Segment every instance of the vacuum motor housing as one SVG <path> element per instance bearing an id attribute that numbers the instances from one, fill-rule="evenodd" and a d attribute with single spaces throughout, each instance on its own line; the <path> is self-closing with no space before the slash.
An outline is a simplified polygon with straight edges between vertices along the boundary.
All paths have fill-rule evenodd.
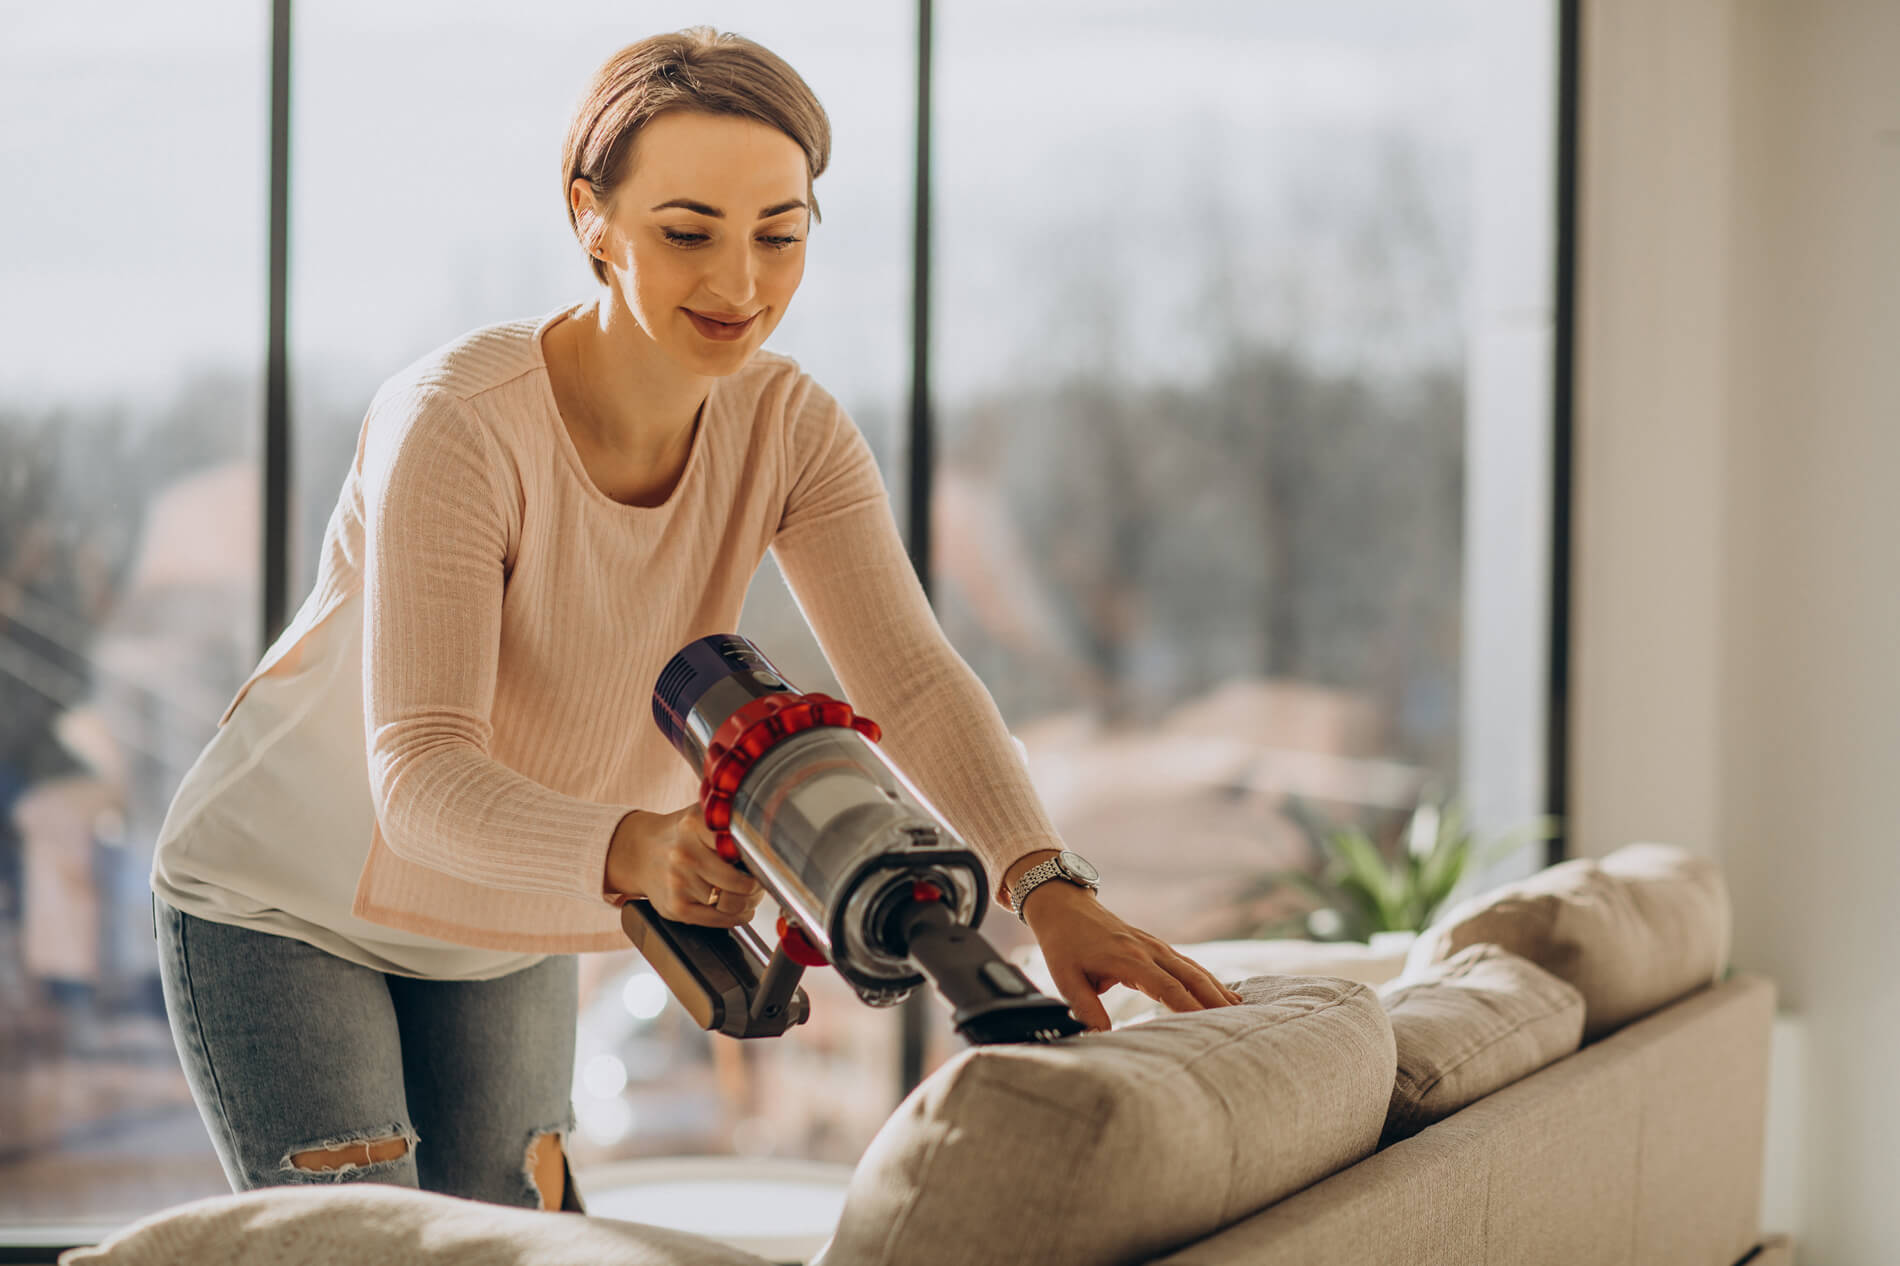
<path id="1" fill-rule="evenodd" d="M 725 859 L 757 878 L 806 938 L 870 1006 L 894 1006 L 926 979 L 908 950 L 904 921 L 919 892 L 935 890 L 951 924 L 976 929 L 988 908 L 987 880 L 978 856 L 877 746 L 878 727 L 836 698 L 798 692 L 755 644 L 736 634 L 701 637 L 672 657 L 653 692 L 653 718 L 679 754 L 702 775 L 701 806 Z"/>

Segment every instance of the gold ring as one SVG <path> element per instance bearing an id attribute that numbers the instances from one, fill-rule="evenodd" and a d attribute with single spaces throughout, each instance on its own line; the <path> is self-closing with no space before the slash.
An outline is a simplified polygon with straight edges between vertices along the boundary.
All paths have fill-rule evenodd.
<path id="1" fill-rule="evenodd" d="M 706 903 L 710 906 L 717 906 L 721 896 L 721 890 L 714 886 L 711 891 Z"/>

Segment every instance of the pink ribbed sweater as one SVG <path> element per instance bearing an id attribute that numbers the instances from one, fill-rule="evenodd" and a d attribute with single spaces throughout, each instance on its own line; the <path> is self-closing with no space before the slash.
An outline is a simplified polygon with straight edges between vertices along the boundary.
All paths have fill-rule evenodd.
<path id="1" fill-rule="evenodd" d="M 652 723 L 649 692 L 666 659 L 697 637 L 737 630 L 746 588 L 769 547 L 850 702 L 884 727 L 883 749 L 985 859 L 997 899 L 1003 870 L 1029 851 L 1062 846 L 988 692 L 945 638 L 910 567 L 871 450 L 837 402 L 790 358 L 766 351 L 712 388 L 680 482 L 664 505 L 638 508 L 613 501 L 589 479 L 555 404 L 540 336 L 579 306 L 473 331 L 395 375 L 375 394 L 324 542 L 314 590 L 226 711 L 227 721 L 253 682 L 282 664 L 295 668 L 307 633 L 345 605 L 361 609 L 362 701 L 374 826 L 350 913 L 376 924 L 488 949 L 551 953 L 625 949 L 618 910 L 603 897 L 604 860 L 615 826 L 630 809 L 671 812 L 696 800 L 697 778 Z"/>

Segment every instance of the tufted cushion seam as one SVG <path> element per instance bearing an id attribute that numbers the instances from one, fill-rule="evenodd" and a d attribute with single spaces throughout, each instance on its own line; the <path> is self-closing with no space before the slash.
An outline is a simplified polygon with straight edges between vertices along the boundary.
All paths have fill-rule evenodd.
<path id="1" fill-rule="evenodd" d="M 1236 1043 L 1280 1025 L 1315 1018 L 1371 992 L 1368 986 L 1352 981 L 1352 991 L 1326 1002 L 1317 1008 L 1296 1015 L 1268 1017 L 1266 1022 L 1250 1028 L 1241 1033 L 1233 1034 L 1187 1059 L 1182 1066 L 1190 1068 L 1196 1063 Z"/>
<path id="2" fill-rule="evenodd" d="M 1505 1039 L 1531 1026 L 1555 1016 L 1572 1004 L 1570 999 L 1563 998 L 1555 1005 L 1473 1046 L 1437 1070 L 1437 1075 L 1425 1082 L 1410 1082 L 1402 1066 L 1398 1075 L 1414 1087 L 1414 1097 L 1422 1098 L 1463 1065 Z"/>
<path id="3" fill-rule="evenodd" d="M 1159 1067 L 1141 1071 L 1131 1070 L 1123 1075 L 1129 1084 L 1140 1085 L 1177 1075 L 1179 1071 L 1216 1054 L 1237 1043 L 1244 1042 L 1284 1025 L 1315 1018 L 1374 991 L 1362 983 L 1342 981 L 1351 990 L 1310 1009 L 1291 1014 L 1275 1014 L 1256 1017 L 1246 1029 L 1228 1035 L 1191 1056 L 1169 1063 L 1165 1058 Z M 1204 1012 L 1173 1013 L 1131 1028 L 1144 1029 L 1166 1024 L 1171 1020 L 1192 1019 Z M 1095 1039 L 1085 1036 L 1070 1040 L 1085 1043 Z M 1268 1004 L 1250 1004 L 1242 1002 L 1241 1006 L 1264 1006 Z"/>

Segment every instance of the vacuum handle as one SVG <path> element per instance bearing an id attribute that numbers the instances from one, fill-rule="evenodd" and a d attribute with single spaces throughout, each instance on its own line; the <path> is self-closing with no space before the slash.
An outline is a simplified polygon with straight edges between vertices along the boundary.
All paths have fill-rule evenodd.
<path id="1" fill-rule="evenodd" d="M 621 908 L 622 926 L 630 941 L 701 1028 L 739 1038 L 778 1036 L 809 1018 L 809 999 L 798 983 L 804 968 L 787 957 L 782 944 L 772 951 L 768 962 L 763 941 L 746 925 L 733 930 L 667 921 L 645 899 L 630 899 Z"/>

